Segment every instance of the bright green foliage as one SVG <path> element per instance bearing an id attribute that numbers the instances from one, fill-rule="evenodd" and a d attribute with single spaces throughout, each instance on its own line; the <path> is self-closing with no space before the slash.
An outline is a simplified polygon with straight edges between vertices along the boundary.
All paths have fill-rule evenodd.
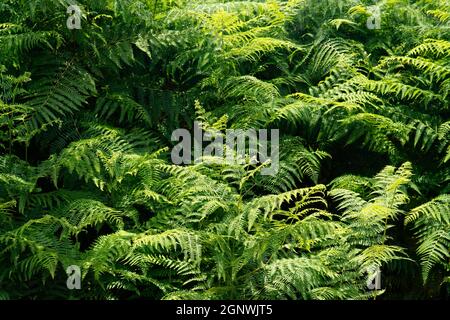
<path id="1" fill-rule="evenodd" d="M 450 13 L 448 0 L 380 1 L 381 29 L 366 28 L 373 0 L 262 0 L 258 1 L 180 0 L 3 0 L 0 6 L 0 299 L 333 299 L 448 298 L 450 291 Z M 201 121 L 205 130 L 219 134 L 226 129 L 280 129 L 280 166 L 276 176 L 260 175 L 264 165 L 231 164 L 221 160 L 185 165 L 171 164 L 172 130 L 179 128 L 192 129 L 195 120 Z M 82 10 L 81 29 L 67 29 L 67 7 L 76 1 Z M 66 268 L 72 265 L 81 266 L 82 290 L 68 290 Z M 373 268 L 381 268 L 383 290 L 371 291 L 367 288 L 368 271 Z"/>

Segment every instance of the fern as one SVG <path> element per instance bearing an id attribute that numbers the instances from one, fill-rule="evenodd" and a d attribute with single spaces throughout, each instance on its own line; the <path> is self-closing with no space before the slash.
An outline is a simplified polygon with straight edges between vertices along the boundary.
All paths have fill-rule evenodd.
<path id="1" fill-rule="evenodd" d="M 42 70 L 39 74 L 41 81 L 34 83 L 33 87 L 29 89 L 29 94 L 27 97 L 25 104 L 33 109 L 33 115 L 30 120 L 30 127 L 37 128 L 44 124 L 52 123 L 56 123 L 65 117 L 81 110 L 82 106 L 86 103 L 87 98 L 95 94 L 96 90 L 93 78 L 88 72 L 73 65 L 73 62 L 68 61 L 61 65 L 52 66 L 44 65 L 38 67 Z"/>
<path id="2" fill-rule="evenodd" d="M 450 255 L 448 248 L 449 242 L 449 226 L 450 222 L 449 211 L 449 196 L 444 194 L 411 210 L 407 215 L 405 219 L 406 224 L 414 223 L 414 230 L 419 241 L 419 245 L 417 249 L 417 253 L 420 257 L 422 269 L 422 275 L 424 282 L 428 280 L 431 270 L 435 265 L 440 264 L 445 267 L 448 263 L 448 259 Z"/>
<path id="3" fill-rule="evenodd" d="M 66 29 L 68 0 L 38 0 L 34 1 L 2 1 L 0 11 L 0 299 L 260 299 L 337 300 L 419 298 L 445 298 L 449 282 L 449 192 L 450 129 L 448 119 L 450 85 L 448 0 L 380 1 L 382 29 L 368 29 L 371 1 L 337 0 L 270 0 L 252 1 L 118 0 L 80 1 L 82 30 Z M 224 137 L 225 129 L 279 129 L 279 171 L 271 177 L 262 174 L 270 162 L 256 163 L 246 155 L 241 163 L 230 163 L 216 156 L 197 159 L 193 164 L 173 165 L 170 158 L 172 131 L 180 128 L 190 129 L 197 120 L 205 133 Z M 66 291 L 67 266 L 79 265 L 83 290 Z M 370 291 L 367 287 L 368 273 L 376 269 L 382 270 L 382 290 Z"/>

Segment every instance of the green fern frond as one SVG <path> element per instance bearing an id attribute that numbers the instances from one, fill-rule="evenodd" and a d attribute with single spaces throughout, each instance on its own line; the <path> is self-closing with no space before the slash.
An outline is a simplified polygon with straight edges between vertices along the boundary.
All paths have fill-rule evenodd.
<path id="1" fill-rule="evenodd" d="M 33 115 L 29 121 L 32 128 L 37 128 L 42 125 L 48 123 L 54 123 L 67 116 L 79 111 L 87 101 L 88 98 L 96 94 L 95 82 L 92 76 L 86 71 L 76 66 L 70 60 L 62 65 L 49 66 L 45 65 L 40 66 L 41 70 L 31 76 L 40 76 L 40 81 L 34 83 L 30 89 L 25 104 L 34 110 Z"/>

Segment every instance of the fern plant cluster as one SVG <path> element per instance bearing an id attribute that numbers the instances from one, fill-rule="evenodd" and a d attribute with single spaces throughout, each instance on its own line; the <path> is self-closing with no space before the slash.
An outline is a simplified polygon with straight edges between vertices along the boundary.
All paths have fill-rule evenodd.
<path id="1" fill-rule="evenodd" d="M 4 0 L 0 5 L 0 299 L 329 299 L 448 299 L 450 292 L 450 4 L 449 0 L 326 0 L 192 1 L 181 0 Z M 210 129 L 280 129 L 279 171 L 273 177 L 260 174 L 264 165 L 220 161 L 176 165 L 171 162 L 172 131 L 181 127 L 192 131 L 195 120 Z M 67 28 L 67 7 L 76 4 L 81 10 L 80 29 Z M 74 265 L 81 269 L 80 290 L 69 290 L 66 269 Z M 382 287 L 372 291 L 367 286 L 372 270 L 381 270 Z M 375 5 L 379 9 L 380 28 L 367 28 Z"/>

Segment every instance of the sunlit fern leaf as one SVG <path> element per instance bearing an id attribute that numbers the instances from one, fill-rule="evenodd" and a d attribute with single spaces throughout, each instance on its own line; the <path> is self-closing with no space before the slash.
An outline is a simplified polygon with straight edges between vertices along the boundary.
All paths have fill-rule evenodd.
<path id="1" fill-rule="evenodd" d="M 447 79 L 450 74 L 450 68 L 430 60 L 418 57 L 414 58 L 406 57 L 389 57 L 384 59 L 381 63 L 381 65 L 390 63 L 394 62 L 398 62 L 402 64 L 414 66 L 416 68 L 425 72 L 430 75 L 434 76 L 438 81 L 442 81 L 443 79 Z"/>
<path id="2" fill-rule="evenodd" d="M 400 247 L 396 246 L 382 245 L 372 245 L 361 252 L 355 259 L 358 260 L 361 270 L 366 270 L 371 267 L 375 266 L 380 268 L 382 265 L 395 259 L 405 258 L 404 255 L 404 249 Z"/>
<path id="3" fill-rule="evenodd" d="M 435 57 L 448 56 L 450 55 L 450 43 L 449 41 L 441 40 L 429 39 L 424 43 L 416 47 L 409 51 L 407 55 L 410 56 L 425 56 L 429 54 L 433 54 Z"/>
<path id="4" fill-rule="evenodd" d="M 428 219 L 435 220 L 441 223 L 450 224 L 450 216 L 449 211 L 450 199 L 450 195 L 445 194 L 435 198 L 435 199 L 415 208 L 408 213 L 405 219 L 406 224 L 414 222 L 420 219 Z"/>
<path id="5" fill-rule="evenodd" d="M 429 277 L 431 271 L 433 267 L 439 264 L 444 266 L 448 265 L 448 260 L 450 256 L 449 245 L 450 247 L 450 229 L 447 224 L 447 227 L 429 233 L 427 237 L 423 239 L 417 249 L 417 253 L 420 257 L 422 270 L 422 278 L 425 283 Z"/>
<path id="6" fill-rule="evenodd" d="M 243 76 L 239 77 L 232 77 L 224 83 L 222 90 L 225 99 L 234 98 L 241 98 L 246 101 L 267 102 L 272 100 L 279 96 L 278 90 L 275 86 L 271 84 L 258 79 L 252 76 Z"/>
<path id="7" fill-rule="evenodd" d="M 414 230 L 419 242 L 419 246 L 417 252 L 420 258 L 422 270 L 422 275 L 424 282 L 427 281 L 432 268 L 438 264 L 445 265 L 450 255 L 449 247 L 450 243 L 450 196 L 446 194 L 438 196 L 434 199 L 415 208 L 406 215 L 405 222 L 407 224 L 414 223 Z"/>
<path id="8" fill-rule="evenodd" d="M 326 267 L 317 260 L 300 257 L 299 258 L 287 259 L 282 259 L 276 260 L 264 267 L 265 279 L 265 283 L 263 296 L 270 298 L 288 297 L 293 299 L 300 298 L 306 298 L 312 289 L 319 286 L 319 284 L 328 278 L 332 278 L 336 276 L 334 272 Z"/>
<path id="9" fill-rule="evenodd" d="M 30 220 L 17 229 L 6 232 L 0 238 L 0 243 L 8 245 L 1 251 L 17 256 L 14 261 L 12 268 L 16 268 L 22 272 L 17 275 L 24 278 L 22 280 L 30 279 L 37 273 L 45 270 L 53 278 L 59 264 L 66 266 L 75 262 L 81 257 L 75 246 L 66 239 L 58 239 L 55 233 L 59 228 L 70 229 L 70 227 L 65 221 L 49 215 L 47 215 L 41 218 Z M 29 252 L 32 254 L 25 257 L 24 252 Z"/>
<path id="10" fill-rule="evenodd" d="M 355 192 L 359 194 L 365 194 L 369 191 L 371 187 L 372 179 L 365 177 L 353 175 L 343 175 L 334 179 L 330 184 L 332 189 L 346 189 Z"/>

